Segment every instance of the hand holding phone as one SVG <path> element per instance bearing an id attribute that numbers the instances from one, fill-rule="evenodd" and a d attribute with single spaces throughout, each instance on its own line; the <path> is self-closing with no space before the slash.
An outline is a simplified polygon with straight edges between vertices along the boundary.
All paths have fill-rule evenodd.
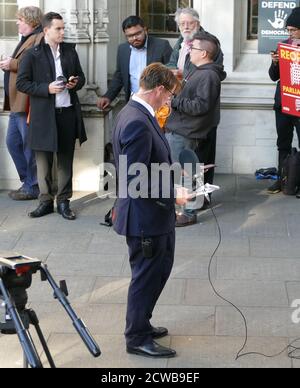
<path id="1" fill-rule="evenodd" d="M 68 81 L 70 83 L 74 83 L 79 80 L 79 77 L 77 76 L 71 76 Z"/>
<path id="2" fill-rule="evenodd" d="M 71 76 L 68 81 L 67 85 L 67 89 L 73 89 L 77 86 L 79 78 L 78 76 Z"/>

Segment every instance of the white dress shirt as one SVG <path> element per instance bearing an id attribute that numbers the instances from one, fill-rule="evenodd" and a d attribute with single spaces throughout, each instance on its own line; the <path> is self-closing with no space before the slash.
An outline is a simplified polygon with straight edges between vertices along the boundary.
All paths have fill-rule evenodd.
<path id="1" fill-rule="evenodd" d="M 153 108 L 146 102 L 135 94 L 132 96 L 132 100 L 140 104 L 146 108 L 150 113 L 154 118 L 155 116 L 155 112 Z"/>
<path id="2" fill-rule="evenodd" d="M 67 108 L 71 106 L 72 106 L 71 101 L 71 99 L 69 91 L 66 87 L 61 93 L 57 94 L 56 95 L 56 108 Z M 50 47 L 53 55 L 55 66 L 56 75 L 56 79 L 60 76 L 64 76 L 61 63 L 61 58 L 60 47 L 59 45 L 56 54 L 51 47 L 50 45 Z"/>

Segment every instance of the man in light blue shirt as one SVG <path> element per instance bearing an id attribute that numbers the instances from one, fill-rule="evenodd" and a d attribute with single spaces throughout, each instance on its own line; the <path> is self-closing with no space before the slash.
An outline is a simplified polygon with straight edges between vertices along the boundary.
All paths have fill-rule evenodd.
<path id="1" fill-rule="evenodd" d="M 125 100 L 129 101 L 131 95 L 139 90 L 139 83 L 140 77 L 143 71 L 148 65 L 158 62 L 164 64 L 169 62 L 172 51 L 169 41 L 148 35 L 148 29 L 142 19 L 137 16 L 130 16 L 124 21 L 122 26 L 127 42 L 120 45 L 118 49 L 117 60 L 117 69 L 111 82 L 108 90 L 103 97 L 100 98 L 97 104 L 100 110 L 104 110 L 108 108 L 113 100 L 117 97 L 123 88 L 125 92 Z"/>
<path id="2" fill-rule="evenodd" d="M 137 48 L 131 45 L 130 48 L 131 48 L 130 67 L 130 76 L 131 92 L 133 93 L 137 93 L 139 89 L 139 85 L 140 77 L 143 71 L 147 66 L 147 49 L 148 37 L 143 48 Z"/>

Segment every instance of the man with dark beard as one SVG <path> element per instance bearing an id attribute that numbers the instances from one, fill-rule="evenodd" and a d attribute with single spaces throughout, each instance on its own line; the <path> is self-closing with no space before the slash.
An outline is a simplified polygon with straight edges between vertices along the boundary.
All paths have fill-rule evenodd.
<path id="1" fill-rule="evenodd" d="M 139 82 L 141 74 L 148 65 L 158 62 L 164 64 L 168 64 L 172 52 L 172 48 L 167 40 L 152 37 L 148 35 L 148 30 L 143 20 L 137 16 L 130 16 L 124 21 L 122 26 L 127 42 L 119 46 L 117 58 L 117 68 L 108 90 L 104 96 L 100 98 L 97 104 L 98 108 L 102 110 L 107 109 L 124 87 L 126 103 L 128 102 L 132 94 L 139 90 Z"/>

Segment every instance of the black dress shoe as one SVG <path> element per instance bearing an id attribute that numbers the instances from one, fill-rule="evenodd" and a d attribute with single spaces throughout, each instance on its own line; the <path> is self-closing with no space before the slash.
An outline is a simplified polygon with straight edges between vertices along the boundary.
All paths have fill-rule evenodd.
<path id="1" fill-rule="evenodd" d="M 38 208 L 34 211 L 30 213 L 29 212 L 29 217 L 32 218 L 40 218 L 50 214 L 54 213 L 54 206 L 52 202 L 43 202 L 45 203 L 41 203 Z"/>
<path id="2" fill-rule="evenodd" d="M 75 214 L 70 208 L 69 202 L 62 202 L 57 205 L 57 209 L 59 214 L 62 215 L 63 218 L 67 220 L 72 221 L 76 220 L 76 216 Z"/>
<path id="3" fill-rule="evenodd" d="M 152 358 L 172 358 L 176 357 L 176 351 L 173 350 L 165 347 L 163 347 L 154 342 L 153 343 L 138 347 L 127 347 L 127 353 L 145 357 Z"/>
<path id="4" fill-rule="evenodd" d="M 157 328 L 153 327 L 152 330 L 152 337 L 153 339 L 157 339 L 162 338 L 168 336 L 168 329 L 160 327 Z"/>

